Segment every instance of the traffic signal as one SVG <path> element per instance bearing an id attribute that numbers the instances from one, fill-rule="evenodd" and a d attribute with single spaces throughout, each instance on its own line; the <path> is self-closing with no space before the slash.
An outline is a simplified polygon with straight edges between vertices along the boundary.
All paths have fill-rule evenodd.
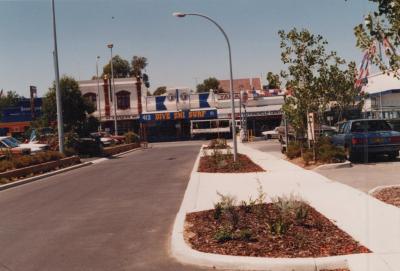
<path id="1" fill-rule="evenodd" d="M 142 76 L 143 81 L 145 86 L 147 87 L 145 88 L 149 88 L 150 87 L 149 78 L 147 74 L 145 72 Z"/>

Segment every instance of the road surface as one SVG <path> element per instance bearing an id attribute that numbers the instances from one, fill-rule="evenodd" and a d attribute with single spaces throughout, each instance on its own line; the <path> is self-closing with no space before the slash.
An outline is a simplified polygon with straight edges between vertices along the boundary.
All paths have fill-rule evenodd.
<path id="1" fill-rule="evenodd" d="M 165 270 L 169 271 L 184 270 L 201 270 L 191 266 L 183 266 L 171 258 L 168 253 L 170 235 L 175 216 L 180 206 L 193 164 L 202 142 L 185 142 L 168 144 L 152 144 L 153 148 L 134 152 L 125 156 L 14 188 L 0 192 L 0 270 L 31 271 L 72 271 Z"/>

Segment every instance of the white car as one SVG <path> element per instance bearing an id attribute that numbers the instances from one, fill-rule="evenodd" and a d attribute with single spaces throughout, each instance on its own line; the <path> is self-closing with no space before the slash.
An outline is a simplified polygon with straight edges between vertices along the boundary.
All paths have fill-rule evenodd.
<path id="1" fill-rule="evenodd" d="M 41 144 L 34 141 L 33 142 L 23 143 L 16 139 L 12 137 L 8 136 L 9 137 L 0 137 L 0 140 L 6 138 L 10 141 L 12 142 L 16 145 L 21 148 L 26 148 L 31 150 L 31 153 L 33 153 L 47 150 L 50 147 L 46 144 Z"/>
<path id="2" fill-rule="evenodd" d="M 272 130 L 262 132 L 262 134 L 265 138 L 266 139 L 278 139 L 279 137 L 278 127 Z"/>

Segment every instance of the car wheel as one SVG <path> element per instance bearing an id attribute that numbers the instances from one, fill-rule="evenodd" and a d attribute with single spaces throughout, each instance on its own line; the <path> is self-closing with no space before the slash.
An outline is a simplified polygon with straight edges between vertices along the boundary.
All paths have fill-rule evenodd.
<path id="1" fill-rule="evenodd" d="M 396 158 L 399 154 L 399 152 L 397 151 L 392 152 L 388 153 L 388 156 L 390 160 L 395 160 Z"/>

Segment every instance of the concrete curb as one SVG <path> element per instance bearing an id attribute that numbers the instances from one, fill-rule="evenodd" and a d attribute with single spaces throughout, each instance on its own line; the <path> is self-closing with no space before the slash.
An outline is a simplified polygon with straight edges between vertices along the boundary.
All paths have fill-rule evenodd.
<path id="1" fill-rule="evenodd" d="M 327 164 L 321 165 L 313 169 L 314 170 L 324 170 L 333 169 L 344 168 L 348 168 L 352 167 L 352 163 L 350 161 L 346 161 L 342 163 L 337 163 Z"/>
<path id="2" fill-rule="evenodd" d="M 143 150 L 146 148 L 141 147 L 137 147 L 139 148 L 136 148 L 123 152 L 110 156 L 111 157 L 119 157 L 129 153 L 134 152 L 139 150 Z"/>
<path id="3" fill-rule="evenodd" d="M 10 183 L 2 185 L 0 185 L 0 191 L 15 187 L 32 182 L 39 180 L 56 175 L 66 172 L 76 169 L 91 165 L 93 164 L 93 161 L 89 161 L 91 162 L 87 162 L 75 165 L 69 167 L 63 168 L 59 170 L 53 171 L 43 174 L 24 179 Z"/>
<path id="4" fill-rule="evenodd" d="M 369 196 L 370 195 L 373 195 L 375 193 L 379 192 L 379 191 L 387 188 L 400 187 L 400 184 L 396 184 L 394 185 L 386 185 L 378 186 L 368 191 Z"/>
<path id="5" fill-rule="evenodd" d="M 202 152 L 200 151 L 192 170 L 190 179 L 182 201 L 181 206 L 174 223 L 171 239 L 171 254 L 179 261 L 186 264 L 192 264 L 210 268 L 234 270 L 257 270 L 280 271 L 307 271 L 314 270 L 343 268 L 348 267 L 348 260 L 356 261 L 358 254 L 318 258 L 274 258 L 260 257 L 234 256 L 206 253 L 195 250 L 189 246 L 184 239 L 184 226 L 186 213 L 190 210 L 196 209 L 196 199 L 198 194 L 200 175 L 197 171 Z"/>

